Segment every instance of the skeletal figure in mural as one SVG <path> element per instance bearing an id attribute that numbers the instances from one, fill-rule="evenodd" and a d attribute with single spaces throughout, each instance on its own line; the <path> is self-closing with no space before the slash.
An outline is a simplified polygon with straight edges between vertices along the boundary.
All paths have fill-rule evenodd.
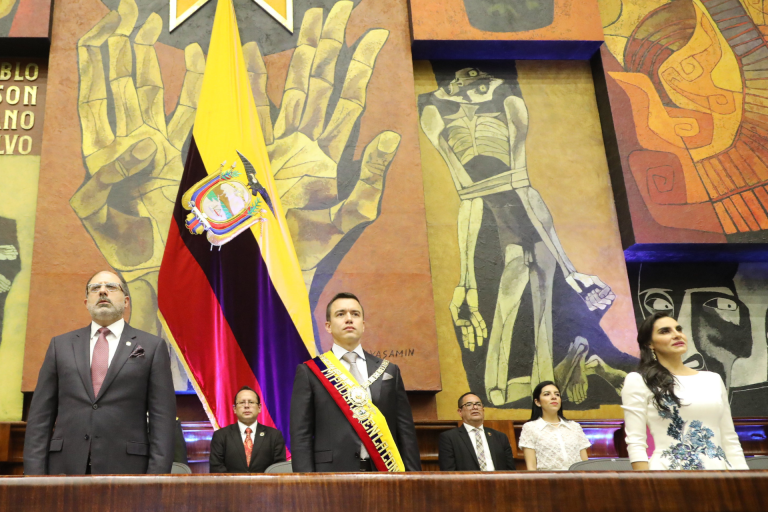
<path id="1" fill-rule="evenodd" d="M 586 398 L 586 378 L 589 373 L 598 373 L 619 390 L 624 373 L 610 367 L 596 355 L 587 360 L 589 345 L 584 337 L 575 337 L 566 355 L 557 365 L 553 357 L 553 285 L 558 267 L 569 286 L 578 293 L 589 310 L 609 308 L 616 296 L 598 277 L 577 272 L 560 243 L 551 214 L 538 191 L 530 185 L 526 164 L 526 137 L 528 129 L 528 111 L 515 80 L 503 79 L 471 66 L 457 71 L 452 82 L 429 95 L 421 115 L 421 128 L 445 161 L 461 201 L 458 216 L 458 232 L 461 272 L 450 306 L 453 322 L 461 331 L 463 347 L 471 352 L 488 341 L 484 380 L 486 397 L 493 406 L 501 406 L 529 396 L 539 382 L 549 380 L 557 381 L 570 400 L 578 403 Z M 475 253 L 485 207 L 490 208 L 497 227 L 504 267 L 498 287 L 495 311 L 490 330 L 480 312 L 475 263 Z M 510 357 L 519 347 L 513 347 L 513 332 L 525 290 L 529 283 L 533 301 L 534 345 L 533 364 L 529 375 L 510 378 Z"/>
<path id="2" fill-rule="evenodd" d="M 4 312 L 5 304 L 15 276 L 19 273 L 21 264 L 18 251 L 18 240 L 16 230 L 16 222 L 12 219 L 0 217 L 0 343 L 2 340 L 2 332 L 4 317 Z"/>

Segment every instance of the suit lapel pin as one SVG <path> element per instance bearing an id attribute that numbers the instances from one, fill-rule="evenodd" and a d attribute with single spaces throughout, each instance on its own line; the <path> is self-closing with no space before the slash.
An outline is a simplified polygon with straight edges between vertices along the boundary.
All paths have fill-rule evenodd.
<path id="1" fill-rule="evenodd" d="M 261 432 L 259 435 L 263 437 L 265 434 L 264 432 Z"/>
<path id="2" fill-rule="evenodd" d="M 491 432 L 487 432 L 487 434 L 490 438 L 491 435 Z"/>
<path id="3" fill-rule="evenodd" d="M 131 346 L 131 342 L 129 341 L 127 341 L 126 344 L 126 346 Z"/>

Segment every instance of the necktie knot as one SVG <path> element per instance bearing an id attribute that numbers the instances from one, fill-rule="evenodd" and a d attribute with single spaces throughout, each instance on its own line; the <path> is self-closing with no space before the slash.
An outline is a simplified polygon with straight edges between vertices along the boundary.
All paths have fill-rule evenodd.
<path id="1" fill-rule="evenodd" d="M 351 365 L 355 364 L 357 359 L 358 359 L 358 354 L 350 351 L 343 355 L 342 359 L 347 362 Z"/>
<path id="2" fill-rule="evenodd" d="M 252 429 L 249 427 L 245 429 L 245 431 L 246 435 L 250 435 L 252 433 Z"/>
<path id="3" fill-rule="evenodd" d="M 102 327 L 97 330 L 97 332 L 101 337 L 101 335 L 105 336 L 112 333 L 111 332 L 107 327 Z"/>

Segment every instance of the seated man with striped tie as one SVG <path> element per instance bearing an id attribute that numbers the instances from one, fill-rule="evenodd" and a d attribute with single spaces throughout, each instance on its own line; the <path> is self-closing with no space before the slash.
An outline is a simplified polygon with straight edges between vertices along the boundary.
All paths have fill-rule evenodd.
<path id="1" fill-rule="evenodd" d="M 479 397 L 471 393 L 466 393 L 458 399 L 458 412 L 464 424 L 445 432 L 439 436 L 439 463 L 442 471 L 493 471 L 512 470 L 516 469 L 511 446 L 508 437 L 502 432 L 483 426 L 484 416 L 484 407 Z"/>
<path id="2" fill-rule="evenodd" d="M 215 432 L 211 441 L 210 458 L 210 473 L 263 473 L 272 464 L 286 461 L 286 454 L 284 438 L 278 429 L 257 423 L 257 417 L 261 410 L 260 398 L 256 392 L 248 386 L 243 386 L 236 395 L 233 407 L 238 421 Z"/>

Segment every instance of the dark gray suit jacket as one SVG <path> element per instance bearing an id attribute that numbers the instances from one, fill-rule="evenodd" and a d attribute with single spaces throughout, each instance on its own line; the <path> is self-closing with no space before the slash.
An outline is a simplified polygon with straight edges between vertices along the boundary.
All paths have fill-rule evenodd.
<path id="1" fill-rule="evenodd" d="M 439 437 L 439 463 L 441 471 L 481 471 L 474 447 L 474 441 L 470 437 L 464 425 L 444 432 Z M 503 433 L 484 426 L 483 430 L 486 436 L 491 457 L 496 471 L 509 470 L 516 470 L 512 449 L 508 437 Z"/>
<path id="2" fill-rule="evenodd" d="M 245 448 L 237 422 L 236 423 L 215 431 L 213 435 L 210 452 L 210 473 L 262 473 L 272 464 L 286 461 L 286 454 L 284 438 L 279 430 L 259 423 L 253 437 L 253 446 L 250 465 L 246 464 Z"/>
<path id="3" fill-rule="evenodd" d="M 344 472 L 359 471 L 360 438 L 336 403 L 319 380 L 304 363 L 297 366 L 292 397 L 290 424 L 293 472 Z M 395 364 L 389 364 L 384 374 L 375 381 L 370 387 L 372 401 L 385 417 L 407 471 L 421 471 L 421 465 L 413 417 L 399 369 Z M 382 359 L 365 352 L 368 374 L 372 375 L 382 363 Z"/>
<path id="4" fill-rule="evenodd" d="M 136 329 L 126 324 L 98 396 L 94 396 L 90 368 L 90 326 L 52 338 L 42 365 L 28 415 L 24 452 L 24 470 L 26 475 L 67 474 L 85 474 L 90 454 L 92 474 L 157 474 L 170 473 L 174 454 L 174 435 L 176 404 L 167 345 L 161 338 Z M 130 355 L 140 347 L 144 349 L 144 356 Z"/>

